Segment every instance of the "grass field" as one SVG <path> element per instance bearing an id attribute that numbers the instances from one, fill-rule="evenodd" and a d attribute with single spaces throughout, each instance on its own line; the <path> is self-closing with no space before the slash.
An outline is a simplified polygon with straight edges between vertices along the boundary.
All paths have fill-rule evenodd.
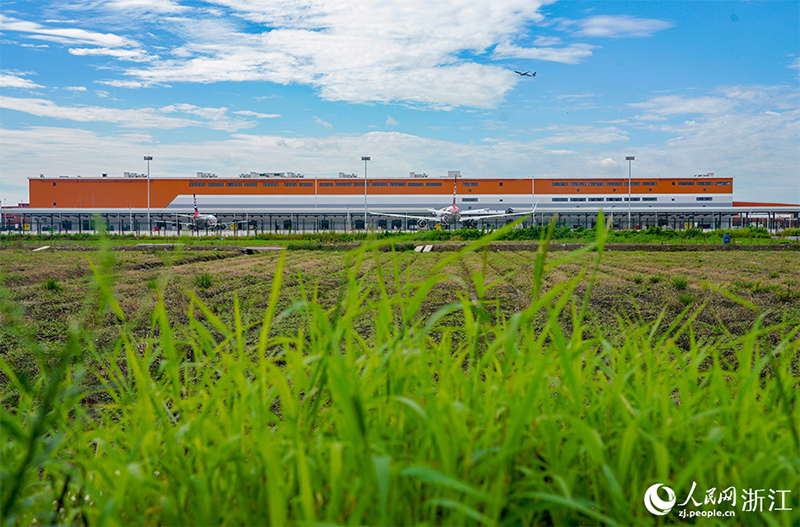
<path id="1" fill-rule="evenodd" d="M 484 252 L 487 238 L 458 253 L 378 252 L 376 241 L 352 252 L 300 250 L 249 256 L 217 251 L 149 253 L 0 251 L 5 288 L 2 318 L 2 508 L 5 523 L 240 524 L 655 524 L 661 521 L 643 508 L 644 490 L 659 481 L 684 497 L 695 481 L 701 493 L 713 487 L 796 489 L 800 486 L 800 412 L 797 407 L 800 314 L 800 253 L 768 251 L 680 252 L 545 251 Z M 791 510 L 692 520 L 707 524 L 790 525 L 800 520 L 800 494 L 790 494 Z"/>

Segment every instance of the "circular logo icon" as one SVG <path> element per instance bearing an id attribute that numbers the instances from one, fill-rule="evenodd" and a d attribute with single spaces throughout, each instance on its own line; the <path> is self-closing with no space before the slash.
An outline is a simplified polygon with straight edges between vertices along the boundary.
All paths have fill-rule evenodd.
<path id="1" fill-rule="evenodd" d="M 647 489 L 644 498 L 644 502 L 645 506 L 650 513 L 661 516 L 669 513 L 674 505 L 676 501 L 675 495 L 672 489 L 659 483 L 653 485 Z M 657 491 L 662 486 L 667 493 L 668 499 L 665 501 L 659 498 Z"/>

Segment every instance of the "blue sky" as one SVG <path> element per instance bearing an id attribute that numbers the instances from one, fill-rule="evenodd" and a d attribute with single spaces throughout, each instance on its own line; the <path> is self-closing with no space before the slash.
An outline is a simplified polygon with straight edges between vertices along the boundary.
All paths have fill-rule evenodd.
<path id="1" fill-rule="evenodd" d="M 0 22 L 0 197 L 10 204 L 27 200 L 27 177 L 146 171 L 143 155 L 152 155 L 151 174 L 157 176 L 186 176 L 202 170 L 230 177 L 246 171 L 295 171 L 311 176 L 333 176 L 340 171 L 363 173 L 362 155 L 371 155 L 370 175 L 405 176 L 411 171 L 440 175 L 449 170 L 486 177 L 606 177 L 627 175 L 626 155 L 635 155 L 635 176 L 685 176 L 708 172 L 735 177 L 735 200 L 800 202 L 800 5 L 795 1 L 594 2 L 529 0 L 434 2 L 427 0 L 368 1 L 218 0 L 205 2 L 174 0 L 89 0 L 42 2 L 4 1 Z M 538 71 L 536 78 L 520 78 L 513 70 Z"/>

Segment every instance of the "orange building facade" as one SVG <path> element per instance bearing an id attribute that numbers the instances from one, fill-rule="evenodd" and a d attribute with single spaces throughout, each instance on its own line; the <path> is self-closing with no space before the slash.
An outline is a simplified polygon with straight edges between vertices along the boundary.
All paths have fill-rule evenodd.
<path id="1" fill-rule="evenodd" d="M 457 180 L 457 202 L 462 208 L 551 206 L 567 204 L 571 206 L 599 208 L 628 201 L 629 193 L 636 206 L 657 205 L 663 206 L 694 204 L 731 206 L 733 198 L 733 177 L 632 178 L 629 192 L 628 178 L 602 179 L 598 178 L 544 179 L 519 178 L 497 179 L 464 177 Z M 251 210 L 277 210 L 281 207 L 322 210 L 364 207 L 364 180 L 352 178 L 325 179 L 299 178 L 151 178 L 149 182 L 149 208 L 166 210 L 190 208 L 193 194 L 202 207 L 216 207 Z M 109 178 L 61 177 L 57 178 L 29 178 L 30 207 L 36 209 L 69 209 L 118 210 L 148 208 L 148 180 L 144 178 Z M 367 192 L 369 204 L 395 210 L 410 210 L 433 206 L 440 207 L 452 203 L 453 181 L 447 178 L 369 178 Z"/>

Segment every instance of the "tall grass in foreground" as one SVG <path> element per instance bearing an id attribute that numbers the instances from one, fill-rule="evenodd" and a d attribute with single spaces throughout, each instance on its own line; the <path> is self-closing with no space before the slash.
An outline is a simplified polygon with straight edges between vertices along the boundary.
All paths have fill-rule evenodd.
<path id="1" fill-rule="evenodd" d="M 412 283 L 395 266 L 382 268 L 375 242 L 353 252 L 345 295 L 329 310 L 319 307 L 312 287 L 285 312 L 277 312 L 284 258 L 280 258 L 267 309 L 260 324 L 242 325 L 237 301 L 233 323 L 227 325 L 194 296 L 186 325 L 172 325 L 162 300 L 155 306 L 151 339 L 137 341 L 112 295 L 108 262 L 95 271 L 102 299 L 117 319 L 121 336 L 112 354 L 88 362 L 78 358 L 94 351 L 91 337 L 75 327 L 55 361 L 34 338 L 27 344 L 40 355 L 43 375 L 36 379 L 19 378 L 6 362 L 0 362 L 8 381 L 2 402 L 2 516 L 6 524 L 310 524 L 624 524 L 651 525 L 662 522 L 644 510 L 644 489 L 660 481 L 683 498 L 697 481 L 696 499 L 712 487 L 792 489 L 788 512 L 738 513 L 735 518 L 704 518 L 698 523 L 787 525 L 798 522 L 798 424 L 797 393 L 798 327 L 755 328 L 733 343 L 696 342 L 691 324 L 696 312 L 688 308 L 678 318 L 646 324 L 619 323 L 627 338 L 617 347 L 583 325 L 595 267 L 546 290 L 542 276 L 575 254 L 546 260 L 547 242 L 540 244 L 531 276 L 531 307 L 498 321 L 485 297 L 492 286 L 475 272 L 467 295 L 427 317 L 419 311 L 431 289 L 450 278 L 441 271 L 465 253 L 485 246 L 497 233 L 440 260 L 427 280 Z M 274 336 L 272 323 L 295 313 L 306 321 L 294 336 Z M 354 321 L 368 313 L 375 321 L 372 336 L 356 332 Z M 366 284 L 358 276 L 366 260 L 374 257 L 377 279 Z M 2 317 L 24 335 L 16 309 L 4 302 Z M 549 318 L 543 331 L 531 332 L 533 318 L 543 311 Z M 573 300 L 575 288 L 588 279 L 584 302 Z M 764 345 L 768 330 L 783 335 L 777 345 Z M 602 229 L 594 246 L 600 259 L 605 238 Z M 562 317 L 571 318 L 571 335 L 562 330 Z"/>

